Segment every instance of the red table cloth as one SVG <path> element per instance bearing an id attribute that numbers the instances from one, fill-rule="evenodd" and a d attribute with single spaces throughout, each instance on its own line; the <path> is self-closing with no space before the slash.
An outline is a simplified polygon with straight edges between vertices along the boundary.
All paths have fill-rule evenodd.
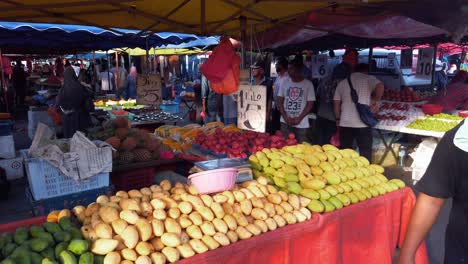
<path id="1" fill-rule="evenodd" d="M 396 248 L 402 245 L 413 206 L 415 202 L 415 196 L 409 187 L 323 215 L 315 214 L 311 220 L 298 224 L 292 225 L 242 241 L 180 261 L 180 263 L 221 263 L 225 264 L 236 263 L 295 263 L 324 263 L 391 264 Z M 429 263 L 424 243 L 417 252 L 416 260 L 417 264 Z"/>

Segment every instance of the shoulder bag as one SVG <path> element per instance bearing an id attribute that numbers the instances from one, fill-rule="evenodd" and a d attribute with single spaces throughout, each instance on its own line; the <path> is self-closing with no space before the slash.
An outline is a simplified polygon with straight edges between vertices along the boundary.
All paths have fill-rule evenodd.
<path id="1" fill-rule="evenodd" d="M 359 103 L 358 100 L 358 95 L 352 84 L 351 79 L 349 76 L 347 79 L 350 87 L 351 95 L 352 100 L 355 104 L 361 120 L 363 123 L 370 127 L 375 127 L 373 126 L 377 125 L 378 121 L 374 115 L 371 111 L 370 106 L 363 104 Z"/>

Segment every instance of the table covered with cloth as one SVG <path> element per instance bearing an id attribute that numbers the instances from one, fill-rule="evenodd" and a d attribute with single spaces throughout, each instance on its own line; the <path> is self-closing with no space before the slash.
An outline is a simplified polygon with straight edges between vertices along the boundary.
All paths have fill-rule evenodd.
<path id="1" fill-rule="evenodd" d="M 289 225 L 279 229 L 211 251 L 182 260 L 178 263 L 218 263 L 229 264 L 240 263 L 244 264 L 251 263 L 291 263 L 295 264 L 302 263 L 323 263 L 390 264 L 397 247 L 401 247 L 415 201 L 415 196 L 410 188 L 405 188 L 394 192 L 326 214 L 314 214 L 312 219 L 298 224 Z M 428 263 L 426 248 L 424 243 L 418 250 L 415 264 Z"/>

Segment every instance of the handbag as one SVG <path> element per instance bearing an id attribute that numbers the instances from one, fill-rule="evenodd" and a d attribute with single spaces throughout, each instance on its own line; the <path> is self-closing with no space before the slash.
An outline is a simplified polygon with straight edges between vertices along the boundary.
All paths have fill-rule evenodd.
<path id="1" fill-rule="evenodd" d="M 352 100 L 355 104 L 361 120 L 363 123 L 370 127 L 374 127 L 378 122 L 377 118 L 374 115 L 371 111 L 370 106 L 363 104 L 359 103 L 358 101 L 358 97 L 357 93 L 352 84 L 351 79 L 349 76 L 347 79 L 350 87 Z"/>

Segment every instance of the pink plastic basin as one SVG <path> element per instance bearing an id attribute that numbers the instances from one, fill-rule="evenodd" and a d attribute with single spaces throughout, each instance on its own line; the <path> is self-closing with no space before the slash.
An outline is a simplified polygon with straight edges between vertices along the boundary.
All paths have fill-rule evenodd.
<path id="1" fill-rule="evenodd" d="M 232 189 L 234 187 L 237 175 L 238 170 L 235 168 L 226 168 L 224 169 L 219 169 L 206 171 L 193 174 L 188 177 L 189 180 L 195 187 L 200 194 L 206 194 L 220 192 Z"/>

